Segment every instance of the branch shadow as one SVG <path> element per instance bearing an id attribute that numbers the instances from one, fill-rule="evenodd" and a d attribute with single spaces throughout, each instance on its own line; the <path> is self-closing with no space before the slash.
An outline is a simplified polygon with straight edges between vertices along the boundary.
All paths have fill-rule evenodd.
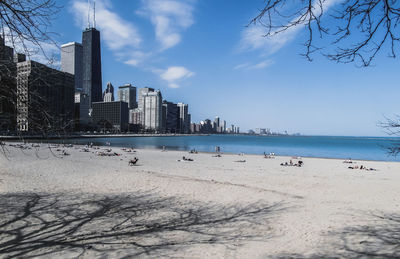
<path id="1" fill-rule="evenodd" d="M 28 257 L 64 255 L 71 257 L 89 256 L 94 257 L 109 256 L 114 257 L 137 256 L 146 256 L 157 257 L 174 255 L 196 245 L 208 244 L 231 245 L 240 246 L 245 240 L 265 240 L 274 237 L 270 225 L 273 218 L 279 213 L 286 209 L 281 203 L 269 204 L 259 202 L 244 206 L 238 205 L 223 206 L 215 204 L 195 202 L 187 202 L 175 197 L 161 197 L 151 193 L 142 193 L 138 192 L 127 195 L 101 195 L 89 194 L 71 195 L 64 193 L 55 194 L 41 193 L 17 193 L 0 195 L 0 257 Z"/>
<path id="2" fill-rule="evenodd" d="M 328 234 L 331 240 L 336 240 L 331 244 L 327 244 L 327 249 L 330 251 L 324 252 L 322 251 L 315 254 L 307 255 L 307 256 L 299 254 L 282 254 L 276 257 L 279 258 L 400 258 L 400 214 L 382 214 L 380 215 L 374 214 L 363 215 L 369 218 L 370 224 L 346 227 L 338 231 L 333 231 Z"/>

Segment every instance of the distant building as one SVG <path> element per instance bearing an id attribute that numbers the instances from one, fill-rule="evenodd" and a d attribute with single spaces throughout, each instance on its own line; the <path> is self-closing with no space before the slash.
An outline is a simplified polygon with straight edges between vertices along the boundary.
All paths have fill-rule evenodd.
<path id="1" fill-rule="evenodd" d="M 213 132 L 212 124 L 211 120 L 207 119 L 205 120 L 200 122 L 201 124 L 201 132 L 207 134 L 209 134 Z"/>
<path id="2" fill-rule="evenodd" d="M 265 128 L 256 128 L 255 130 L 255 134 L 262 135 L 268 134 L 267 133 L 267 132 Z"/>
<path id="3" fill-rule="evenodd" d="M 75 91 L 81 91 L 83 86 L 83 48 L 82 44 L 75 42 L 71 42 L 61 46 L 61 71 L 70 73 L 74 75 L 75 79 Z"/>
<path id="4" fill-rule="evenodd" d="M 144 122 L 143 122 L 145 130 L 149 130 L 160 131 L 162 130 L 162 96 L 160 91 L 158 90 L 157 90 L 153 92 L 149 92 L 142 95 L 143 101 Z"/>
<path id="5" fill-rule="evenodd" d="M 177 104 L 179 111 L 179 121 L 178 119 L 179 131 L 181 133 L 189 133 L 190 127 L 190 120 L 188 114 L 188 104 L 180 103 Z"/>
<path id="6" fill-rule="evenodd" d="M 103 101 L 106 102 L 113 102 L 114 100 L 114 89 L 113 85 L 109 82 L 107 83 L 107 87 L 103 93 Z"/>
<path id="7" fill-rule="evenodd" d="M 220 126 L 220 119 L 217 115 L 214 120 L 215 126 L 216 132 L 217 130 Z"/>
<path id="8" fill-rule="evenodd" d="M 127 103 L 120 101 L 114 101 L 112 102 L 96 102 L 92 103 L 92 115 L 93 123 L 102 129 L 112 130 L 125 131 L 128 129 L 128 120 L 129 112 Z"/>
<path id="9" fill-rule="evenodd" d="M 118 92 L 118 96 L 119 100 L 128 103 L 128 108 L 130 109 L 134 109 L 138 107 L 136 99 L 136 87 L 135 87 L 130 84 L 127 84 L 123 86 L 120 86 Z"/>
<path id="10" fill-rule="evenodd" d="M 154 88 L 144 87 L 145 88 L 140 88 L 139 91 L 138 104 L 138 108 L 142 110 L 144 109 L 143 95 L 149 93 L 149 92 L 153 92 L 155 91 Z"/>
<path id="11" fill-rule="evenodd" d="M 59 71 L 48 67 L 42 64 L 32 61 L 25 61 L 17 64 L 17 123 L 20 131 L 29 131 L 34 132 L 43 130 L 56 132 L 62 130 L 72 130 L 74 110 L 74 76 L 68 73 Z"/>
<path id="12" fill-rule="evenodd" d="M 191 123 L 190 126 L 190 132 L 192 133 L 196 133 L 196 124 L 195 123 Z"/>
<path id="13" fill-rule="evenodd" d="M 140 109 L 138 108 L 134 108 L 136 109 L 130 109 L 129 112 L 129 122 L 130 124 L 141 125 L 143 124 L 141 114 L 142 113 Z"/>
<path id="14" fill-rule="evenodd" d="M 163 106 L 163 127 L 165 131 L 170 133 L 174 133 L 178 132 L 179 125 L 178 121 L 179 115 L 179 109 L 177 105 L 177 104 L 164 100 L 162 104 Z"/>
<path id="15" fill-rule="evenodd" d="M 145 114 L 144 103 L 144 99 L 143 95 L 148 94 L 146 93 L 154 92 L 154 88 L 144 87 L 145 88 L 140 88 L 138 92 L 138 100 L 137 105 L 138 103 L 138 108 L 140 111 L 140 120 L 142 123 L 143 128 L 144 126 L 144 120 Z"/>

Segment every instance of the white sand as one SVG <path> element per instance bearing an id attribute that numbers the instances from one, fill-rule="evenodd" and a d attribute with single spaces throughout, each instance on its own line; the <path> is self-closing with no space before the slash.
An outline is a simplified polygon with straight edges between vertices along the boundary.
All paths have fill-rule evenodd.
<path id="1" fill-rule="evenodd" d="M 42 256 L 50 258 L 61 257 L 71 258 L 80 255 L 85 258 L 106 256 L 111 257 L 135 256 L 148 257 L 230 258 L 301 257 L 361 257 L 365 256 L 400 257 L 400 163 L 392 162 L 358 161 L 355 165 L 376 168 L 378 171 L 352 170 L 341 160 L 331 159 L 303 158 L 304 167 L 284 167 L 279 164 L 289 160 L 288 156 L 269 159 L 253 155 L 222 155 L 221 159 L 206 153 L 192 154 L 177 151 L 139 150 L 135 153 L 128 153 L 118 148 L 111 148 L 123 156 L 109 157 L 100 157 L 91 152 L 82 152 L 76 147 L 64 149 L 72 155 L 61 157 L 60 152 L 43 145 L 38 149 L 23 150 L 7 146 L 7 155 L 0 155 L 0 231 L 0 256 Z M 128 160 L 136 155 L 139 159 L 137 166 L 128 166 Z M 193 162 L 177 162 L 183 156 L 193 158 Z M 247 160 L 242 163 L 235 160 Z"/>

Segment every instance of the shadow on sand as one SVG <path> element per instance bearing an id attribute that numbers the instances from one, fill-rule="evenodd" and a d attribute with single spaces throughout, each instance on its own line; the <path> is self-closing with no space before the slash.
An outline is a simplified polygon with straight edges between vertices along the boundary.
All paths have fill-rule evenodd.
<path id="1" fill-rule="evenodd" d="M 65 193 L 55 194 L 18 193 L 16 194 L 0 195 L 0 257 L 66 256 L 70 258 L 82 256 L 87 257 L 118 257 L 146 255 L 151 257 L 168 256 L 179 254 L 197 245 L 209 245 L 240 246 L 243 241 L 254 240 L 266 240 L 273 235 L 270 223 L 275 216 L 285 210 L 281 204 L 273 204 L 257 203 L 245 205 L 225 206 L 195 202 L 190 203 L 174 197 L 163 198 L 149 193 L 137 193 L 126 195 L 109 195 L 105 196 L 88 194 L 76 195 L 69 195 Z"/>
<path id="2" fill-rule="evenodd" d="M 331 240 L 334 242 L 328 243 L 326 247 L 329 251 L 325 253 L 322 251 L 316 254 L 307 255 L 295 254 L 284 254 L 276 257 L 279 258 L 400 258 L 400 214 L 389 214 L 378 215 L 364 214 L 364 218 L 369 219 L 371 223 L 367 225 L 354 226 L 344 228 L 340 231 L 330 232 L 327 240 Z"/>

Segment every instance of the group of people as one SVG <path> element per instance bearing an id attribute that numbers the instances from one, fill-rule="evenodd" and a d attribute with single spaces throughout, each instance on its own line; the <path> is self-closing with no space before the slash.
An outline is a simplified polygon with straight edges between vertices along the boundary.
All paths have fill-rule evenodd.
<path id="1" fill-rule="evenodd" d="M 369 171 L 376 171 L 376 169 L 372 168 L 368 168 L 362 165 L 360 166 L 356 165 L 354 166 L 348 166 L 348 169 L 357 169 Z M 353 159 L 349 158 L 348 160 L 347 158 L 344 162 L 343 160 L 343 163 L 351 164 L 355 163 L 354 164 L 357 162 L 351 160 Z"/>
<path id="2" fill-rule="evenodd" d="M 182 162 L 183 161 L 194 161 L 194 160 L 190 158 L 186 158 L 184 155 L 182 158 Z M 181 160 L 177 160 L 180 161 L 181 161 Z"/>
<path id="3" fill-rule="evenodd" d="M 372 168 L 368 168 L 362 165 L 360 167 L 358 166 L 349 166 L 348 169 L 357 169 L 369 171 L 376 171 L 376 169 Z"/>
<path id="4" fill-rule="evenodd" d="M 288 164 L 288 162 L 282 163 L 279 165 L 284 166 L 295 166 L 300 167 L 305 163 L 301 160 L 297 160 L 299 161 L 297 163 L 293 163 L 293 162 L 291 159 Z"/>
<path id="5" fill-rule="evenodd" d="M 264 151 L 264 158 L 270 159 L 275 158 L 275 153 L 272 152 L 267 155 Z"/>

